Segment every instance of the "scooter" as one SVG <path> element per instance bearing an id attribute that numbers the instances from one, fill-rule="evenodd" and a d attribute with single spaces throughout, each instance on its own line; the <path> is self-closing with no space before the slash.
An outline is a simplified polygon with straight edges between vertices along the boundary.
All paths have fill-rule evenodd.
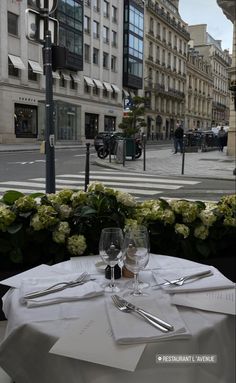
<path id="1" fill-rule="evenodd" d="M 98 147 L 97 152 L 99 158 L 104 159 L 109 155 L 109 153 L 113 155 L 116 153 L 116 137 L 113 135 L 112 135 L 109 137 L 104 138 L 103 143 Z M 135 159 L 137 159 L 141 157 L 142 153 L 142 142 L 141 140 L 137 138 L 135 141 L 136 148 L 135 149 Z"/>

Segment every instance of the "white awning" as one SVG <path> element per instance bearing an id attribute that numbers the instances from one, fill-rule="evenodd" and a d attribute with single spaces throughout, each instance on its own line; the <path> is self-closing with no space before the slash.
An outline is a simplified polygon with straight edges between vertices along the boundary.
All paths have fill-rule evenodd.
<path id="1" fill-rule="evenodd" d="M 114 92 L 119 93 L 120 91 L 119 87 L 113 84 L 111 84 L 112 89 L 113 87 Z"/>
<path id="2" fill-rule="evenodd" d="M 29 63 L 31 68 L 32 68 L 33 72 L 39 74 L 43 74 L 43 70 L 39 63 L 31 60 L 28 60 Z"/>
<path id="3" fill-rule="evenodd" d="M 127 98 L 129 98 L 130 95 L 128 91 L 124 89 L 123 90 L 124 96 Z"/>
<path id="4" fill-rule="evenodd" d="M 86 76 L 84 76 L 84 79 L 87 85 L 93 87 L 94 87 L 94 83 L 92 79 Z"/>
<path id="5" fill-rule="evenodd" d="M 60 79 L 60 74 L 58 72 L 54 72 L 53 70 L 52 75 L 52 77 L 56 79 Z"/>
<path id="6" fill-rule="evenodd" d="M 71 81 L 71 79 L 70 75 L 63 73 L 61 73 L 61 76 L 65 79 L 63 80 Z"/>
<path id="7" fill-rule="evenodd" d="M 103 85 L 101 81 L 96 79 L 93 79 L 94 82 L 97 88 L 104 89 Z"/>
<path id="8" fill-rule="evenodd" d="M 75 81 L 73 82 L 81 82 L 81 81 L 78 75 L 73 73 L 72 75 L 72 73 L 70 74 L 71 78 Z"/>
<path id="9" fill-rule="evenodd" d="M 110 92 L 113 92 L 113 90 L 110 83 L 104 82 L 103 83 L 103 84 L 106 90 Z"/>
<path id="10" fill-rule="evenodd" d="M 12 63 L 14 67 L 18 69 L 25 70 L 26 68 L 23 62 L 20 57 L 12 55 L 9 54 L 8 56 Z"/>

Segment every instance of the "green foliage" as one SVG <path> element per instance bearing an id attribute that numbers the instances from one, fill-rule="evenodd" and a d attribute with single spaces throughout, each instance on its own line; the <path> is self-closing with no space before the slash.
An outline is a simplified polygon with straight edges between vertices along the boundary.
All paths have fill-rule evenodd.
<path id="1" fill-rule="evenodd" d="M 147 226 L 150 236 L 151 253 L 164 254 L 193 260 L 199 262 L 216 257 L 233 256 L 235 252 L 236 216 L 236 195 L 223 197 L 218 203 L 210 202 L 179 200 L 172 200 L 168 201 L 163 199 L 149 200 L 139 203 L 130 195 L 105 187 L 100 183 L 95 183 L 90 184 L 87 192 L 67 190 L 63 190 L 55 194 L 44 195 L 36 201 L 30 196 L 24 196 L 13 191 L 5 193 L 0 203 L 0 269 L 26 269 L 42 263 L 52 264 L 68 259 L 74 255 L 81 254 L 85 255 L 98 254 L 98 246 L 101 230 L 105 227 L 115 226 L 123 229 L 127 226 L 142 224 Z"/>
<path id="2" fill-rule="evenodd" d="M 143 97 L 135 96 L 132 100 L 133 103 L 130 107 L 129 115 L 127 117 L 123 117 L 122 121 L 119 125 L 119 128 L 123 130 L 124 135 L 127 137 L 134 137 L 134 135 L 140 132 L 140 128 L 146 126 L 146 123 L 144 119 L 145 109 L 145 105 L 146 99 Z"/>

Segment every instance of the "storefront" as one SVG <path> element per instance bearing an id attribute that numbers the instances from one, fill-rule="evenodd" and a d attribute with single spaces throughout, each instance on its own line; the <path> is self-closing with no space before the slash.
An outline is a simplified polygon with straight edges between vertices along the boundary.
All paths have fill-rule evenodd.
<path id="1" fill-rule="evenodd" d="M 37 108 L 36 106 L 20 104 L 16 103 L 14 107 L 14 116 L 15 130 L 15 134 L 16 138 L 37 138 L 38 133 L 37 116 Z"/>

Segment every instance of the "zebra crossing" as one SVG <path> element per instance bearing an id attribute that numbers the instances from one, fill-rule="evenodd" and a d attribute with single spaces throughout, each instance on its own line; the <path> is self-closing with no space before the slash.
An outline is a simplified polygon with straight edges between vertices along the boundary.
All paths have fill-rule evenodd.
<path id="1" fill-rule="evenodd" d="M 197 181 L 167 178 L 169 179 L 159 178 L 155 175 L 112 170 L 107 170 L 105 169 L 101 171 L 90 171 L 89 178 L 90 182 L 97 181 L 103 183 L 105 186 L 113 188 L 120 191 L 130 193 L 138 199 L 142 199 L 146 197 L 150 198 L 164 193 L 162 191 L 172 191 L 180 189 L 187 185 L 195 185 L 201 182 Z M 25 181 L 6 181 L 0 182 L 0 194 L 2 194 L 8 190 L 17 190 L 25 194 L 29 194 L 37 192 L 45 193 L 45 178 L 31 178 Z M 56 176 L 56 190 L 58 191 L 64 189 L 83 190 L 85 183 L 85 173 L 82 172 L 77 174 L 60 174 Z"/>

